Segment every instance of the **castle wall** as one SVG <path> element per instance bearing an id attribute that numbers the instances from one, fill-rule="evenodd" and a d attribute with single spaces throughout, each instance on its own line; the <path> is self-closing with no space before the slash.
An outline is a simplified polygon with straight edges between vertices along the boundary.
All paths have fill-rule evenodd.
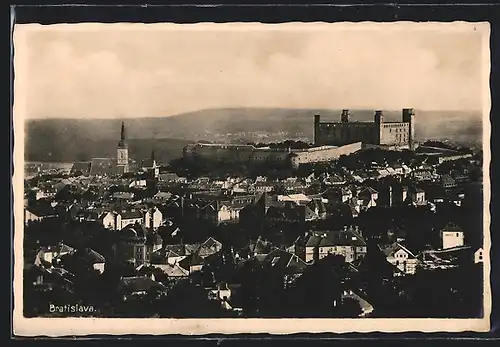
<path id="1" fill-rule="evenodd" d="M 355 142 L 360 142 L 376 143 L 378 137 L 376 124 L 373 122 L 346 122 L 342 123 L 332 122 L 327 123 L 315 123 L 315 145 L 319 146 L 324 145 L 343 145 Z"/>
<path id="2" fill-rule="evenodd" d="M 284 162 L 288 157 L 290 153 L 284 150 L 268 149 L 255 148 L 252 154 L 250 155 L 249 160 L 256 163 L 273 162 Z"/>
<path id="3" fill-rule="evenodd" d="M 265 148 L 256 148 L 252 146 L 237 146 L 220 144 L 208 145 L 203 144 L 189 145 L 184 149 L 184 158 L 189 159 L 202 158 L 219 162 L 249 163 L 254 164 L 259 164 L 266 163 L 283 165 L 291 163 L 294 167 L 301 164 L 328 161 L 337 159 L 342 155 L 347 155 L 356 152 L 362 148 L 362 142 L 357 142 L 340 147 L 330 146 L 326 146 L 297 150 L 285 150 Z"/>
<path id="4" fill-rule="evenodd" d="M 358 151 L 362 149 L 362 142 L 357 142 L 346 145 L 338 147 L 328 146 L 318 147 L 307 149 L 308 150 L 294 152 L 291 158 L 292 166 L 297 167 L 302 164 L 312 163 L 323 162 L 329 161 L 337 159 L 342 155 L 348 155 Z"/>

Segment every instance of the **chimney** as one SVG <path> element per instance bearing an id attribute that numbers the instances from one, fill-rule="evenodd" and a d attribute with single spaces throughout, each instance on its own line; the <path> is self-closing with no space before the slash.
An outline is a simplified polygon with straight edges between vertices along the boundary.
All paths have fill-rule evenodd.
<path id="1" fill-rule="evenodd" d="M 383 123 L 383 112 L 380 110 L 376 110 L 378 111 L 375 111 L 374 119 L 375 123 L 379 124 Z"/>

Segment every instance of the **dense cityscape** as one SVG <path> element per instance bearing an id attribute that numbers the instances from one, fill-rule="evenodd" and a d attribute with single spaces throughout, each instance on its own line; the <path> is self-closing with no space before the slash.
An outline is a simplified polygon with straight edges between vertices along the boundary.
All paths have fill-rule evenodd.
<path id="1" fill-rule="evenodd" d="M 315 132 L 313 142 L 284 139 L 280 142 L 243 144 L 199 142 L 186 146 L 176 159 L 166 163 L 156 160 L 162 147 L 153 145 L 150 158 L 129 158 L 126 123 L 122 123 L 121 136 L 117 141 L 116 158 L 95 158 L 62 168 L 27 163 L 25 168 L 24 245 L 24 316 L 29 317 L 93 316 L 98 317 L 247 317 L 302 317 L 359 318 L 410 317 L 469 318 L 482 316 L 483 274 L 483 250 L 482 151 L 446 141 L 416 141 L 414 134 L 418 116 L 412 109 L 403 109 L 401 122 L 384 122 L 383 111 L 375 111 L 372 122 L 352 121 L 350 110 L 343 110 L 338 122 L 321 122 L 319 114 L 310 119 Z"/>

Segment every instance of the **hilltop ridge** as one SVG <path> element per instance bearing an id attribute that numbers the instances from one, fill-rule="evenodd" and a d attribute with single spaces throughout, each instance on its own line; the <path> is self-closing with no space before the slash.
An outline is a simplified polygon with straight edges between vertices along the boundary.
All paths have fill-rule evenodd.
<path id="1" fill-rule="evenodd" d="M 199 140 L 212 141 L 245 141 L 274 142 L 289 139 L 293 140 L 312 141 L 313 133 L 313 114 L 320 114 L 323 120 L 339 121 L 341 110 L 314 109 L 247 108 L 224 108 L 203 110 L 165 117 L 152 117 L 124 119 L 130 144 L 130 156 L 138 158 L 149 157 L 155 137 L 156 152 L 160 160 L 167 161 L 180 156 L 185 145 Z M 120 126 L 122 119 L 66 119 L 27 119 L 26 124 L 26 161 L 62 161 L 87 160 L 94 156 L 114 156 L 117 142 L 120 135 Z M 416 139 L 452 138 L 461 141 L 480 141 L 482 132 L 481 114 L 466 112 L 416 111 Z M 367 121 L 372 120 L 374 111 L 370 110 L 351 110 L 353 120 Z M 401 111 L 383 111 L 386 121 L 397 121 L 401 119 Z"/>

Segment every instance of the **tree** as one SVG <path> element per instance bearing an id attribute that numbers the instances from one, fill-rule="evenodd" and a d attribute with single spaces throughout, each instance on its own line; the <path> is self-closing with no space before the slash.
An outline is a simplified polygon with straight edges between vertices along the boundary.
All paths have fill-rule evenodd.
<path id="1" fill-rule="evenodd" d="M 225 313 L 218 301 L 209 299 L 207 290 L 206 292 L 203 287 L 195 285 L 188 279 L 181 281 L 170 290 L 157 304 L 158 306 L 159 316 L 163 318 L 169 317 L 174 318 L 208 318 L 221 317 L 225 316 Z"/>
<path id="2" fill-rule="evenodd" d="M 361 315 L 362 311 L 362 310 L 358 301 L 352 298 L 344 298 L 341 302 L 337 309 L 335 311 L 335 315 L 336 317 L 347 318 L 357 318 Z"/>

